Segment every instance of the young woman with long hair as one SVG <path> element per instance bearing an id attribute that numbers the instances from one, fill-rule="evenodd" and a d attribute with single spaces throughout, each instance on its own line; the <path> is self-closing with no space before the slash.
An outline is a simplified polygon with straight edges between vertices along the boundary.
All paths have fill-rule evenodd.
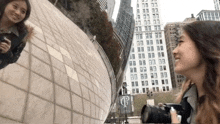
<path id="1" fill-rule="evenodd" d="M 182 92 L 179 96 L 179 102 L 181 97 L 181 103 L 187 103 L 189 107 L 189 114 L 187 118 L 187 123 L 208 124 L 220 124 L 220 22 L 216 21 L 198 21 L 191 23 L 184 26 L 182 35 L 180 36 L 180 40 L 177 47 L 173 51 L 175 59 L 175 72 L 184 75 L 188 80 L 183 84 L 183 88 Z M 176 114 L 171 114 L 173 123 L 177 123 L 175 117 L 176 119 Z"/>
<path id="2" fill-rule="evenodd" d="M 31 10 L 31 6 L 30 5 L 29 0 L 0 0 L 0 69 L 4 68 L 6 66 L 11 63 L 13 63 L 17 61 L 22 51 L 26 44 L 27 39 L 29 39 L 32 34 L 33 28 L 26 26 L 24 22 L 29 18 Z"/>

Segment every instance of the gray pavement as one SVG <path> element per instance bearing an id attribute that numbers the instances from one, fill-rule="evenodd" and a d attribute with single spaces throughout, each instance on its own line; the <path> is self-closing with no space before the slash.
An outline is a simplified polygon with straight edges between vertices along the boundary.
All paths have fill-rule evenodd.
<path id="1" fill-rule="evenodd" d="M 0 123 L 3 124 L 7 123 L 18 124 L 24 123 L 27 124 L 103 124 L 107 116 L 111 101 L 111 85 L 106 68 L 99 54 L 85 33 L 81 30 L 57 9 L 47 0 L 30 0 L 32 7 L 32 12 L 27 24 L 33 26 L 35 31 L 35 36 L 26 46 L 17 62 L 8 66 L 4 69 L 0 70 Z"/>

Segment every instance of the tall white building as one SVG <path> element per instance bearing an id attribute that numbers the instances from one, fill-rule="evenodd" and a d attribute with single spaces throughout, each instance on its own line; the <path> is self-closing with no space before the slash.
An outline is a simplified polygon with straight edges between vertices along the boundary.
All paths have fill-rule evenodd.
<path id="1" fill-rule="evenodd" d="M 124 82 L 126 82 L 128 86 L 128 93 L 132 94 L 136 94 L 145 93 L 149 90 L 155 92 L 164 92 L 172 90 L 172 85 L 170 77 L 170 71 L 169 67 L 165 40 L 164 35 L 163 25 L 161 22 L 160 7 L 159 0 L 137 0 L 136 10 L 137 15 L 135 21 L 135 29 L 132 46 L 131 48 L 130 55 L 127 65 L 125 75 Z"/>
<path id="2" fill-rule="evenodd" d="M 215 11 L 216 10 L 220 10 L 220 0 L 214 0 Z"/>

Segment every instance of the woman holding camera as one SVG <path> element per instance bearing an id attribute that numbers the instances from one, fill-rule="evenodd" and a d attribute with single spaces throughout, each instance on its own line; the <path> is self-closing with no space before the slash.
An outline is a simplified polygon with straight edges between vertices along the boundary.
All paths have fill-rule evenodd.
<path id="1" fill-rule="evenodd" d="M 27 27 L 24 23 L 29 17 L 30 16 L 31 8 L 29 1 L 30 0 L 0 0 L 0 70 L 9 64 L 17 61 L 22 51 L 26 44 L 26 41 L 30 38 L 32 34 L 33 28 L 29 27 Z"/>
<path id="2" fill-rule="evenodd" d="M 180 40 L 177 47 L 173 51 L 175 59 L 175 72 L 184 75 L 188 79 L 183 85 L 183 91 L 180 96 L 182 104 L 183 103 L 189 108 L 189 116 L 185 119 L 187 119 L 187 123 L 208 124 L 220 124 L 220 22 L 214 21 L 197 21 L 192 23 L 191 23 L 184 26 L 182 35 L 180 36 Z M 172 121 L 174 123 L 178 123 L 175 111 L 174 113 L 171 113 Z"/>

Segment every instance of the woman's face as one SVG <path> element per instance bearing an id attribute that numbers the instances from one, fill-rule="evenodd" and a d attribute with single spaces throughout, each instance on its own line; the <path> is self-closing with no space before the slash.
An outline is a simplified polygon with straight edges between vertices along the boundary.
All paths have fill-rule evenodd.
<path id="1" fill-rule="evenodd" d="M 176 72 L 183 75 L 187 76 L 188 75 L 192 73 L 190 72 L 196 72 L 203 63 L 204 65 L 204 62 L 200 53 L 195 44 L 187 34 L 185 31 L 184 31 L 180 37 L 180 40 L 177 47 L 173 50 L 173 52 L 175 60 L 175 72 Z"/>
<path id="2" fill-rule="evenodd" d="M 27 9 L 27 5 L 25 1 L 20 0 L 17 0 L 13 1 L 9 3 L 8 3 L 6 7 L 2 18 L 6 19 L 6 22 L 7 20 L 10 24 L 11 23 L 15 24 L 20 22 L 25 18 Z"/>

